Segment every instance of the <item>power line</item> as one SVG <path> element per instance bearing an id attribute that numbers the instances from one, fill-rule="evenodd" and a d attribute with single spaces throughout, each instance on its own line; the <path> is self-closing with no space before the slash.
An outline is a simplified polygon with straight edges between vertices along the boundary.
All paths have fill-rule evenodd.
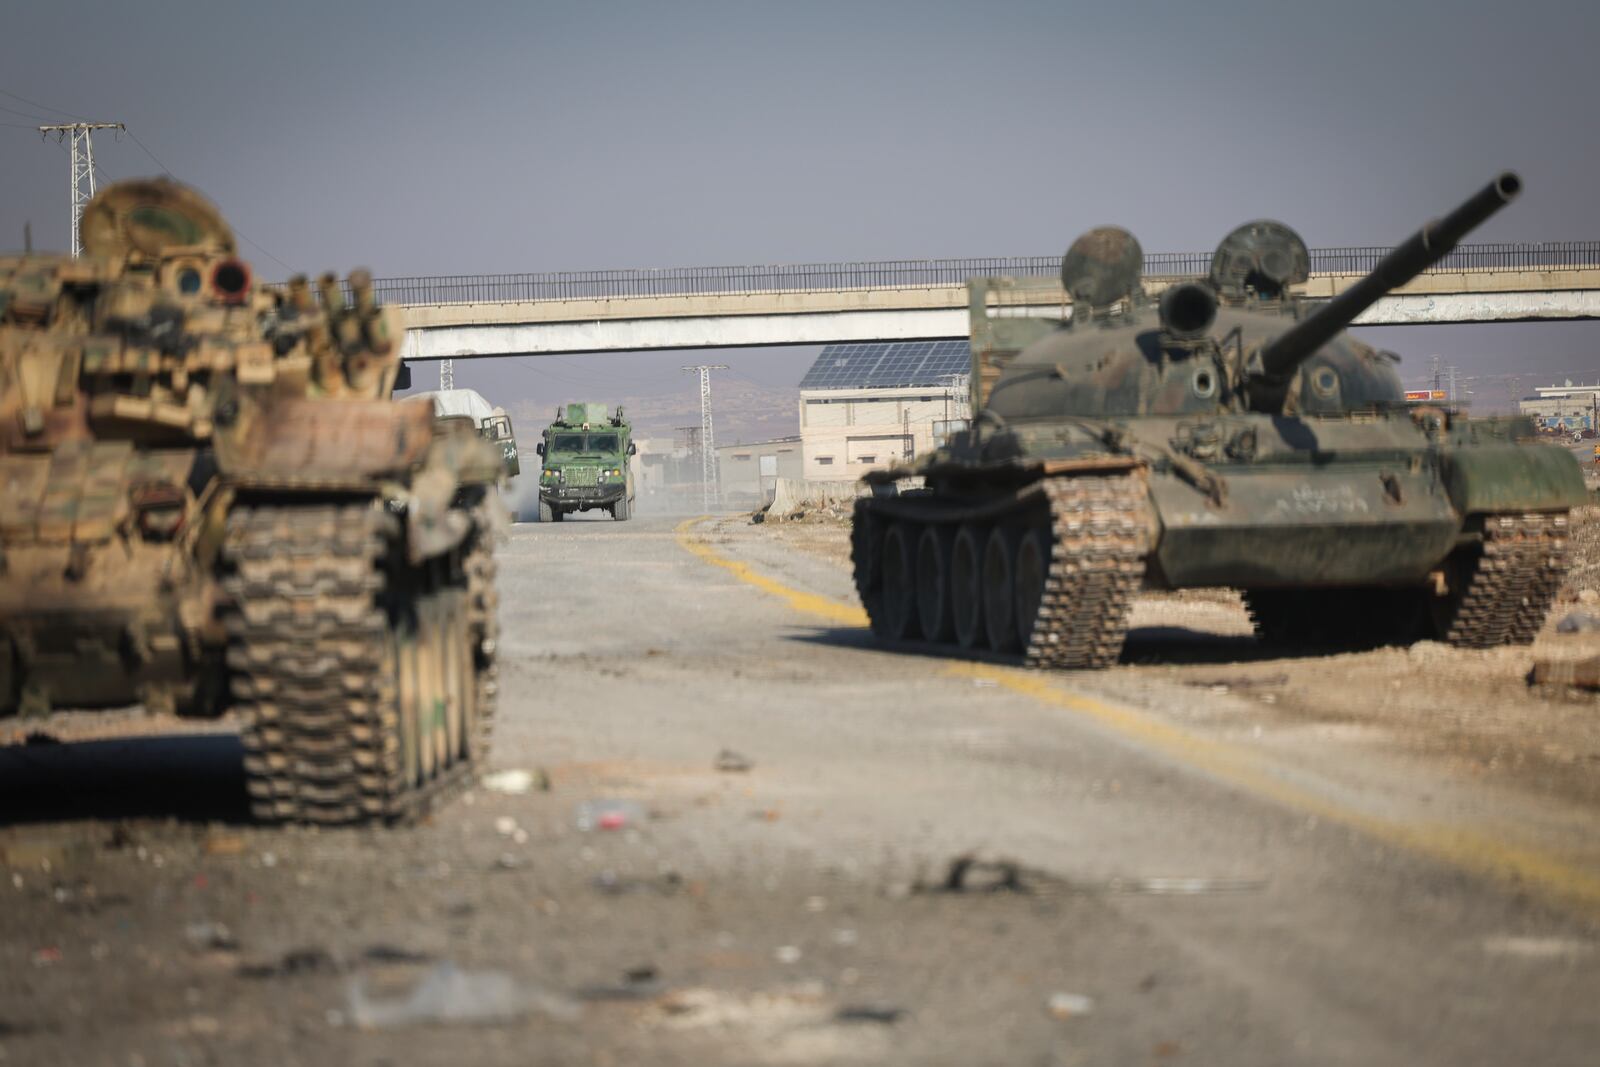
<path id="1" fill-rule="evenodd" d="M 142 141 L 131 131 L 127 131 L 130 137 L 134 142 L 168 177 L 176 180 L 176 177 L 170 169 L 166 167 Z"/>
<path id="2" fill-rule="evenodd" d="M 243 241 L 291 274 L 297 273 L 294 269 L 234 226 L 232 231 Z M 178 180 L 176 176 L 134 132 L 127 131 L 131 140 L 151 159 L 161 171 L 174 180 Z"/>
<path id="3" fill-rule="evenodd" d="M 84 117 L 39 103 L 6 90 L 0 89 L 0 94 L 41 110 L 65 116 L 80 121 L 87 121 Z"/>
<path id="4" fill-rule="evenodd" d="M 48 122 L 49 120 L 47 116 L 29 113 L 2 105 L 0 105 L 0 111 L 39 122 Z"/>
<path id="5" fill-rule="evenodd" d="M 78 125 L 87 122 L 82 116 L 42 104 L 6 90 L 0 89 L 0 94 L 38 109 L 78 120 Z M 118 129 L 128 134 L 131 140 L 170 178 L 177 180 L 176 176 L 137 135 L 120 124 L 116 124 Z M 258 252 L 291 274 L 296 273 L 294 269 L 235 227 L 234 233 Z M 78 254 L 77 218 L 81 216 L 81 208 L 75 201 L 73 231 L 74 257 Z M 39 116 L 26 114 L 0 104 L 0 110 L 32 119 L 39 119 Z M 89 195 L 94 195 L 91 178 Z M 74 140 L 74 151 L 78 146 Z M 90 167 L 94 166 L 91 156 Z"/>

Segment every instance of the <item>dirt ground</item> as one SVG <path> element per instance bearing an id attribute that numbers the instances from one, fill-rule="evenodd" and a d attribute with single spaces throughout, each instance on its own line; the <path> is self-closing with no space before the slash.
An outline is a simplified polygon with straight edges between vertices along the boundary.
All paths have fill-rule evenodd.
<path id="1" fill-rule="evenodd" d="M 1515 783 L 1519 788 L 1589 804 L 1600 802 L 1600 694 L 1530 685 L 1534 658 L 1571 659 L 1600 655 L 1600 634 L 1558 634 L 1558 622 L 1573 612 L 1600 611 L 1600 506 L 1574 511 L 1569 574 L 1542 634 L 1533 647 L 1462 651 L 1436 642 L 1352 653 L 1284 656 L 1259 645 L 1237 591 L 1205 590 L 1142 594 L 1136 603 L 1123 663 L 1106 674 L 1127 682 L 1150 676 L 1218 693 L 1231 693 L 1253 701 L 1260 721 L 1294 722 L 1330 730 L 1369 730 L 1381 733 L 1383 745 L 1447 761 L 1483 778 Z M 849 520 L 826 512 L 815 512 L 798 521 L 758 524 L 762 536 L 846 568 L 850 567 Z"/>
<path id="2" fill-rule="evenodd" d="M 434 1064 L 1124 1064 L 1588 1064 L 1599 1041 L 1600 924 L 1558 905 L 1600 862 L 1592 847 L 1594 704 L 1527 691 L 1528 650 L 1466 654 L 1436 645 L 1355 655 L 1282 658 L 1257 647 L 1236 597 L 1226 593 L 1142 598 L 1125 662 L 1107 672 L 1055 675 L 975 670 L 878 648 L 855 622 L 808 613 L 781 590 L 837 611 L 853 603 L 842 521 L 763 525 L 650 517 L 515 527 L 501 553 L 501 702 L 490 781 L 412 827 L 314 830 L 257 825 L 247 817 L 236 723 L 165 722 L 130 709 L 7 723 L 0 749 L 0 1063 L 152 1067 Z M 1508 885 L 1457 843 L 1514 858 L 1529 839 L 1562 862 Z M 1241 763 L 1184 759 L 1226 747 Z"/>

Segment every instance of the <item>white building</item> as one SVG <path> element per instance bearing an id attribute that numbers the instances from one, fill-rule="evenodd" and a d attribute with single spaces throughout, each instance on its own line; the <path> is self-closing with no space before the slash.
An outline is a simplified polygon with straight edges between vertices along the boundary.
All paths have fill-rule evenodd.
<path id="1" fill-rule="evenodd" d="M 905 462 L 938 446 L 949 433 L 966 425 L 968 402 L 969 347 L 964 340 L 827 345 L 800 384 L 799 416 L 804 477 L 809 480 L 856 480 L 869 469 Z"/>
<path id="2" fill-rule="evenodd" d="M 1534 418 L 1543 425 L 1570 429 L 1597 428 L 1596 414 L 1600 414 L 1600 385 L 1575 385 L 1569 380 L 1562 385 L 1537 388 L 1533 396 L 1523 398 L 1518 403 L 1519 413 Z"/>

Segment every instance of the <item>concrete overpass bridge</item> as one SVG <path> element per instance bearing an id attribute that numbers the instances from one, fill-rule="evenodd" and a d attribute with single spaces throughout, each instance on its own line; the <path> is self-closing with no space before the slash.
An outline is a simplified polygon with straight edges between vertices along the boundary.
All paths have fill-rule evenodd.
<path id="1" fill-rule="evenodd" d="M 1002 275 L 1031 277 L 1029 305 L 1039 313 L 1060 313 L 1070 302 L 1053 278 L 1060 258 L 1052 257 L 877 262 L 378 279 L 380 300 L 402 307 L 409 328 L 406 358 L 426 360 L 521 354 L 559 354 L 966 338 L 968 331 L 967 278 Z M 1378 303 L 1356 321 L 1361 325 L 1435 324 L 1600 319 L 1600 241 L 1533 244 L 1464 244 L 1438 265 Z M 1309 298 L 1332 297 L 1369 271 L 1388 247 L 1312 249 L 1312 277 L 1300 290 Z M 1153 293 L 1180 279 L 1205 274 L 1211 253 L 1159 253 L 1146 256 L 1145 285 Z"/>

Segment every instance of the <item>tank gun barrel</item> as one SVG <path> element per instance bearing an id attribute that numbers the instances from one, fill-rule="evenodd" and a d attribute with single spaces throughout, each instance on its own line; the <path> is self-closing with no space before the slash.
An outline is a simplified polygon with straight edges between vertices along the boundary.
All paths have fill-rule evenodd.
<path id="1" fill-rule="evenodd" d="M 1257 381 L 1268 388 L 1282 390 L 1301 363 L 1387 293 L 1407 283 L 1446 256 L 1461 239 L 1517 196 L 1522 185 L 1518 175 L 1507 170 L 1443 218 L 1432 221 L 1390 252 L 1367 275 L 1262 349 Z"/>

